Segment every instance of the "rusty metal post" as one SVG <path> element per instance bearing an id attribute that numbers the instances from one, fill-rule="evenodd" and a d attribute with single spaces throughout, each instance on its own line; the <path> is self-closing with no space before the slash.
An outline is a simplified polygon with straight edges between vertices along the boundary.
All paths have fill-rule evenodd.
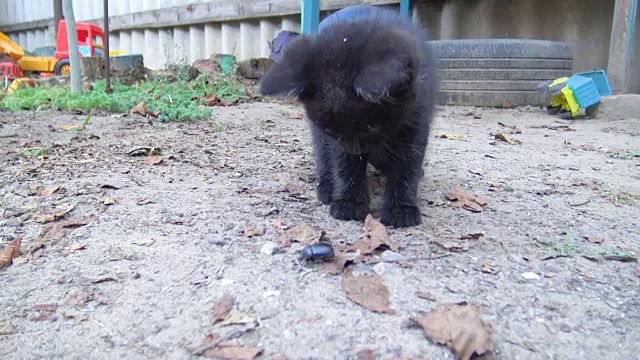
<path id="1" fill-rule="evenodd" d="M 104 8 L 104 24 L 105 42 L 104 46 L 105 50 L 105 81 L 106 85 L 105 92 L 109 94 L 113 92 L 111 88 L 110 79 L 110 44 L 109 40 L 110 36 L 109 31 L 109 17 L 108 0 L 103 0 Z"/>

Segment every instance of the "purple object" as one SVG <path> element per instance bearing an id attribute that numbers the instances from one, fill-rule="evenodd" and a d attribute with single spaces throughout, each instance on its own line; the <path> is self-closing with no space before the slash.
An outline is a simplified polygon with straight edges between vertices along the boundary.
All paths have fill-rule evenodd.
<path id="1" fill-rule="evenodd" d="M 290 41 L 296 37 L 300 35 L 299 33 L 290 31 L 281 31 L 274 39 L 269 45 L 271 50 L 270 57 L 273 61 L 278 61 L 282 55 L 285 45 Z"/>

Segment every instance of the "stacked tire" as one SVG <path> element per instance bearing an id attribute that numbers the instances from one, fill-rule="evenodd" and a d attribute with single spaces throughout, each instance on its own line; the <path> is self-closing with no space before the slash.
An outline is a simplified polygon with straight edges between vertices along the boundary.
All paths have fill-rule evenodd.
<path id="1" fill-rule="evenodd" d="M 459 105 L 497 107 L 530 105 L 535 106 L 545 105 L 548 98 L 543 92 L 538 91 L 538 87 L 542 82 L 572 75 L 572 52 L 569 46 L 561 42 L 538 40 L 510 39 L 466 39 L 464 40 L 442 40 L 430 42 L 438 59 L 440 83 L 439 100 L 440 105 Z"/>

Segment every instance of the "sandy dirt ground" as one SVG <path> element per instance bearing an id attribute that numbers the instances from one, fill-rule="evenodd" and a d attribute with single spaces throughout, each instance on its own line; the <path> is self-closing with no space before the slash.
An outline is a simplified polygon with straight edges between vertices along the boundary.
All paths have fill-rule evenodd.
<path id="1" fill-rule="evenodd" d="M 640 151 L 640 98 L 632 96 L 607 98 L 596 119 L 564 121 L 536 108 L 515 109 L 439 108 L 430 142 L 420 196 L 424 217 L 420 227 L 388 230 L 388 236 L 399 245 L 398 251 L 377 250 L 355 267 L 359 275 L 378 281 L 388 290 L 388 313 L 374 312 L 347 297 L 343 274 L 331 274 L 322 262 L 298 263 L 299 242 L 282 248 L 290 227 L 307 223 L 335 246 L 353 244 L 363 233 L 363 222 L 336 221 L 315 198 L 310 138 L 299 106 L 265 102 L 217 108 L 213 119 L 188 123 L 159 123 L 137 116 L 94 115 L 85 131 L 65 132 L 60 125 L 81 123 L 86 116 L 59 112 L 0 113 L 0 249 L 20 237 L 22 255 L 0 273 L 0 359 L 189 359 L 196 347 L 228 335 L 238 335 L 203 355 L 271 359 L 455 359 L 452 349 L 431 340 L 414 320 L 446 304 L 470 304 L 484 309 L 480 316 L 491 328 L 492 350 L 484 359 L 640 359 L 640 270 L 637 260 L 640 244 L 640 158 L 628 154 Z M 383 179 L 371 171 L 372 213 L 378 209 Z M 473 196 L 464 207 L 447 196 L 457 187 Z M 131 156 L 128 152 L 135 147 L 158 147 L 159 155 Z M 495 138 L 496 132 L 505 134 L 510 143 Z"/>

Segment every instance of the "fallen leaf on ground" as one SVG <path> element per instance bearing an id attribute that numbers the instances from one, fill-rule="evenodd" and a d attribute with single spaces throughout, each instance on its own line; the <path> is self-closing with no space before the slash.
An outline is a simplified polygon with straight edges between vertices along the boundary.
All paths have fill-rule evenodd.
<path id="1" fill-rule="evenodd" d="M 87 249 L 86 248 L 86 245 L 82 244 L 71 244 L 73 245 L 66 246 L 62 249 L 65 251 L 70 254 L 72 254 L 78 251 Z"/>
<path id="2" fill-rule="evenodd" d="M 281 218 L 277 218 L 272 221 L 272 227 L 277 230 L 285 230 L 289 229 L 289 226 L 283 223 L 283 221 Z"/>
<path id="3" fill-rule="evenodd" d="M 61 209 L 56 209 L 47 213 L 39 215 L 34 215 L 34 220 L 39 223 L 47 223 L 55 221 L 63 217 L 69 213 L 74 209 L 75 205 L 69 204 Z"/>
<path id="4" fill-rule="evenodd" d="M 60 128 L 65 131 L 69 131 L 82 130 L 83 128 L 82 124 L 78 125 L 74 124 L 63 124 L 59 126 L 61 127 Z"/>
<path id="5" fill-rule="evenodd" d="M 298 242 L 304 245 L 310 245 L 319 242 L 322 237 L 324 236 L 325 232 L 318 230 L 310 224 L 306 223 L 302 223 L 286 230 L 278 234 L 278 242 L 281 247 L 290 247 L 292 242 Z"/>
<path id="6" fill-rule="evenodd" d="M 155 242 L 155 240 L 151 239 L 140 239 L 142 240 L 138 240 L 131 242 L 135 245 L 142 246 L 152 246 Z"/>
<path id="7" fill-rule="evenodd" d="M 45 227 L 37 238 L 29 242 L 26 246 L 26 253 L 33 254 L 37 250 L 42 248 L 48 243 L 56 243 L 60 241 L 65 238 L 67 231 L 63 228 L 61 224 L 50 224 Z"/>
<path id="8" fill-rule="evenodd" d="M 9 335 L 13 333 L 14 328 L 12 322 L 9 320 L 4 320 L 0 321 L 0 335 Z"/>
<path id="9" fill-rule="evenodd" d="M 235 299 L 231 294 L 225 293 L 216 303 L 214 306 L 211 321 L 214 324 L 219 321 L 223 320 L 229 313 L 233 307 L 235 303 Z"/>
<path id="10" fill-rule="evenodd" d="M 330 274 L 335 275 L 339 274 L 343 271 L 345 267 L 352 263 L 356 263 L 363 262 L 370 257 L 364 256 L 357 252 L 351 251 L 351 246 L 342 246 L 334 248 L 334 252 L 333 261 L 323 263 L 324 269 Z"/>
<path id="11" fill-rule="evenodd" d="M 98 199 L 98 210 L 101 212 L 105 212 L 109 206 L 117 204 L 119 200 L 119 198 L 114 196 L 107 196 Z"/>
<path id="12" fill-rule="evenodd" d="M 264 227 L 260 226 L 245 226 L 247 227 L 243 228 L 242 233 L 245 237 L 256 237 L 264 235 L 266 231 Z"/>
<path id="13" fill-rule="evenodd" d="M 376 358 L 374 351 L 370 349 L 365 349 L 359 351 L 356 356 L 357 356 L 357 360 L 375 360 Z"/>
<path id="14" fill-rule="evenodd" d="M 144 197 L 138 197 L 136 200 L 136 204 L 139 205 L 145 205 L 155 203 L 155 201 L 148 199 Z"/>
<path id="15" fill-rule="evenodd" d="M 457 355 L 462 360 L 470 360 L 474 354 L 481 355 L 493 351 L 492 336 L 492 328 L 490 324 L 482 320 L 479 315 L 481 309 L 475 305 L 463 304 L 448 304 L 445 306 L 439 306 L 433 311 L 422 316 L 411 319 L 416 322 L 423 328 L 425 335 L 436 343 L 449 346 Z"/>
<path id="16" fill-rule="evenodd" d="M 640 268 L 639 268 L 637 269 L 636 270 L 636 276 L 640 278 Z"/>
<path id="17" fill-rule="evenodd" d="M 597 236 L 587 235 L 589 236 L 585 236 L 585 237 L 588 242 L 598 244 L 604 242 L 605 239 L 603 237 Z"/>
<path id="18" fill-rule="evenodd" d="M 503 132 L 510 134 L 521 134 L 521 131 L 517 126 L 513 125 L 509 125 L 499 122 L 498 121 L 498 125 L 507 129 Z"/>
<path id="19" fill-rule="evenodd" d="M 289 183 L 285 185 L 285 189 L 284 190 L 293 196 L 298 196 L 303 195 L 306 193 L 306 189 L 304 185 L 305 184 L 299 184 Z"/>
<path id="20" fill-rule="evenodd" d="M 484 236 L 484 233 L 479 232 L 477 233 L 471 233 L 463 235 L 459 238 L 464 239 L 472 239 L 477 240 Z"/>
<path id="21" fill-rule="evenodd" d="M 20 245 L 23 238 L 19 237 L 8 243 L 0 253 L 0 269 L 10 266 L 13 262 L 13 260 L 21 255 Z"/>
<path id="22" fill-rule="evenodd" d="M 389 238 L 386 227 L 370 214 L 367 214 L 363 228 L 364 232 L 351 247 L 351 250 L 360 250 L 363 255 L 368 255 L 383 245 L 394 251 L 398 251 L 399 246 L 396 242 Z"/>
<path id="23" fill-rule="evenodd" d="M 498 133 L 493 135 L 496 140 L 498 140 L 511 144 L 520 144 L 522 143 L 520 140 L 508 137 L 508 136 L 503 133 Z"/>
<path id="24" fill-rule="evenodd" d="M 80 227 L 85 226 L 93 222 L 95 222 L 99 220 L 98 216 L 93 215 L 74 221 L 67 221 L 61 224 L 62 227 L 67 228 L 76 228 Z"/>
<path id="25" fill-rule="evenodd" d="M 504 189 L 502 185 L 500 184 L 491 183 L 488 190 L 492 192 L 502 192 Z"/>
<path id="26" fill-rule="evenodd" d="M 460 134 L 452 134 L 440 133 L 436 133 L 435 136 L 437 138 L 442 138 L 456 140 L 461 140 L 465 138 L 465 136 Z"/>
<path id="27" fill-rule="evenodd" d="M 234 104 L 234 102 L 232 102 L 225 100 L 221 99 L 214 93 L 207 95 L 204 99 L 204 106 L 210 106 L 208 107 L 221 105 L 222 106 L 230 106 Z"/>
<path id="28" fill-rule="evenodd" d="M 476 196 L 464 190 L 458 185 L 454 190 L 447 195 L 448 199 L 455 202 L 451 206 L 456 206 L 474 212 L 482 212 L 484 207 L 488 204 L 487 200 Z"/>
<path id="29" fill-rule="evenodd" d="M 498 266 L 487 263 L 486 263 L 482 265 L 481 270 L 483 273 L 492 274 L 496 274 L 499 272 L 499 268 Z"/>
<path id="30" fill-rule="evenodd" d="M 264 351 L 262 348 L 252 347 L 244 347 L 237 345 L 230 341 L 225 341 L 210 349 L 205 350 L 202 354 L 203 356 L 211 358 L 231 360 L 253 360 Z M 204 340 L 203 345 L 210 344 L 218 340 L 222 337 L 218 334 L 208 335 Z"/>
<path id="31" fill-rule="evenodd" d="M 163 162 L 164 159 L 162 157 L 155 155 L 154 155 L 147 157 L 143 162 L 144 164 L 151 165 L 157 165 Z"/>
<path id="32" fill-rule="evenodd" d="M 417 291 L 415 294 L 417 297 L 425 300 L 432 301 L 436 301 L 436 297 L 432 294 L 428 292 L 421 291 Z"/>
<path id="33" fill-rule="evenodd" d="M 89 319 L 89 315 L 87 313 L 73 309 L 64 309 L 59 311 L 62 316 L 66 319 L 71 319 L 75 320 L 76 324 Z"/>
<path id="34" fill-rule="evenodd" d="M 223 326 L 243 324 L 251 324 L 256 322 L 257 318 L 253 315 L 237 311 L 231 311 L 227 317 L 222 321 L 221 325 Z"/>
<path id="35" fill-rule="evenodd" d="M 148 106 L 146 102 L 144 101 L 142 101 L 129 110 L 131 114 L 138 114 L 143 116 L 147 116 L 148 112 Z"/>
<path id="36" fill-rule="evenodd" d="M 435 239 L 432 241 L 443 249 L 452 252 L 465 252 L 469 250 L 469 245 L 467 242 L 458 240 L 450 239 Z"/>
<path id="37" fill-rule="evenodd" d="M 150 115 L 157 118 L 158 117 L 162 114 L 162 112 L 158 110 L 153 111 L 149 112 L 149 116 Z"/>
<path id="38" fill-rule="evenodd" d="M 41 193 L 42 196 L 47 197 L 51 196 L 54 193 L 61 188 L 58 186 L 54 186 L 56 187 L 45 188 Z"/>
<path id="39" fill-rule="evenodd" d="M 81 308 L 85 306 L 87 303 L 92 302 L 96 305 L 108 304 L 103 293 L 99 290 L 95 289 L 91 290 L 84 287 L 73 288 L 69 293 L 69 296 L 66 302 L 68 305 Z"/>
<path id="40" fill-rule="evenodd" d="M 304 115 L 301 113 L 291 113 L 290 115 L 289 113 L 289 118 L 292 119 L 304 119 Z"/>
<path id="41" fill-rule="evenodd" d="M 362 306 L 371 311 L 381 313 L 392 313 L 393 311 L 389 307 L 389 291 L 384 282 L 382 277 L 375 275 L 364 275 L 354 276 L 353 272 L 353 268 L 346 271 L 342 278 L 342 288 L 348 299 Z"/>
<path id="42" fill-rule="evenodd" d="M 473 116 L 474 119 L 481 119 L 483 115 L 472 112 L 466 112 L 468 113 L 464 113 L 463 116 Z"/>
<path id="43" fill-rule="evenodd" d="M 55 313 L 58 308 L 58 304 L 37 304 L 39 305 L 35 305 L 30 309 L 35 311 L 39 311 L 39 316 L 38 316 L 33 320 L 36 321 L 45 321 L 50 319 Z"/>
<path id="44" fill-rule="evenodd" d="M 591 144 L 581 144 L 583 145 L 575 146 L 573 148 L 574 150 L 591 151 L 595 151 L 597 150 L 595 146 Z"/>

